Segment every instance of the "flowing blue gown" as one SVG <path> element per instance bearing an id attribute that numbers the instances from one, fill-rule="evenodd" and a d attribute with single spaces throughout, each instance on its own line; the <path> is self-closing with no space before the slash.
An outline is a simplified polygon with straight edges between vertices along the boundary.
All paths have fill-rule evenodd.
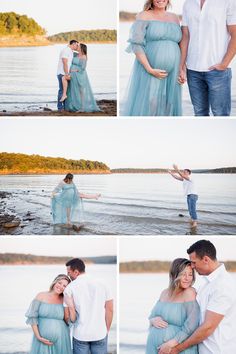
<path id="1" fill-rule="evenodd" d="M 159 79 L 148 73 L 140 62 L 136 58 L 134 63 L 133 70 L 124 100 L 124 107 L 122 113 L 123 116 L 182 116 L 181 91 L 181 87 L 177 80 L 178 79 L 180 59 L 180 52 L 179 43 L 182 37 L 181 27 L 176 23 L 153 20 L 136 20 L 131 28 L 129 42 L 130 43 L 126 52 L 141 53 L 145 54 L 152 68 L 164 70 L 168 71 L 168 76 L 163 79 Z"/>
<path id="2" fill-rule="evenodd" d="M 67 93 L 67 98 L 65 102 L 65 110 L 74 112 L 76 111 L 87 112 L 91 112 L 100 111 L 99 107 L 98 107 L 93 94 L 88 77 L 86 70 L 87 59 L 83 58 L 79 58 L 77 54 L 75 54 L 72 63 L 70 70 L 72 71 L 70 73 L 71 79 L 68 86 Z"/>
<path id="3" fill-rule="evenodd" d="M 72 354 L 71 345 L 70 339 L 69 328 L 63 320 L 64 316 L 64 309 L 62 304 L 50 304 L 43 302 L 39 301 L 35 299 L 31 304 L 26 314 L 27 319 L 26 323 L 32 325 L 37 323 L 41 337 L 45 338 L 53 342 L 53 346 L 49 346 L 39 341 L 34 334 L 29 354 Z"/>
<path id="4" fill-rule="evenodd" d="M 192 334 L 199 325 L 200 314 L 200 310 L 197 301 L 193 301 L 181 303 L 165 302 L 158 301 L 154 307 L 149 318 L 150 319 L 159 316 L 168 323 L 168 328 L 157 328 L 153 326 L 150 326 L 147 342 L 146 349 L 146 354 L 158 354 L 157 348 L 167 341 L 171 339 L 176 339 L 180 343 L 182 342 Z M 181 353 L 186 354 L 198 354 L 198 346 L 193 346 L 181 352 Z"/>
<path id="5" fill-rule="evenodd" d="M 81 198 L 80 198 L 78 190 L 73 182 L 69 184 L 63 181 L 54 189 L 53 193 L 56 193 L 52 199 L 51 206 L 52 210 L 53 224 L 67 224 L 67 209 L 70 209 L 70 221 L 73 223 L 81 223 L 83 220 L 83 206 Z"/>

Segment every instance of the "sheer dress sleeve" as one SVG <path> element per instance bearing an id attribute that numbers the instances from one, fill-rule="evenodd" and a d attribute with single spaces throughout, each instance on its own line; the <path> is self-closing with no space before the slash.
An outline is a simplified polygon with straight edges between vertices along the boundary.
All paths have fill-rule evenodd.
<path id="1" fill-rule="evenodd" d="M 174 338 L 179 343 L 183 342 L 184 340 L 190 336 L 197 329 L 199 325 L 200 313 L 200 309 L 198 304 L 197 301 L 193 301 L 195 302 L 186 302 L 184 305 L 186 309 L 187 317 L 181 328 L 181 329 L 176 335 Z"/>
<path id="2" fill-rule="evenodd" d="M 39 310 L 40 305 L 40 301 L 34 299 L 31 304 L 25 315 L 27 317 L 26 324 L 32 325 L 36 325 L 38 324 Z"/>
<path id="3" fill-rule="evenodd" d="M 130 34 L 129 36 L 128 43 L 130 43 L 126 50 L 126 52 L 131 53 L 136 53 L 134 54 L 140 53 L 145 54 L 146 37 L 146 33 L 148 24 L 148 21 L 140 20 L 136 20 L 133 24 L 130 30 Z"/>

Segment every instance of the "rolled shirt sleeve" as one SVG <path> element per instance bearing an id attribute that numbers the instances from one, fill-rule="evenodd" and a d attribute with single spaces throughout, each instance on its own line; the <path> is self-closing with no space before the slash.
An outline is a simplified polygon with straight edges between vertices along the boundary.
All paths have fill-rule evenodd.
<path id="1" fill-rule="evenodd" d="M 227 18 L 226 22 L 227 20 L 227 25 L 236 25 L 236 1 L 234 0 L 228 0 L 227 12 L 226 14 Z"/>
<path id="2" fill-rule="evenodd" d="M 181 25 L 184 26 L 188 26 L 188 20 L 186 6 L 187 6 L 185 1 L 183 8 L 182 14 L 182 18 Z"/>
<path id="3" fill-rule="evenodd" d="M 230 292 L 228 287 L 224 287 L 223 283 L 221 289 L 216 289 L 212 294 L 209 300 L 206 310 L 208 310 L 222 315 L 226 315 L 226 314 L 234 303 L 235 301 L 235 293 Z"/>

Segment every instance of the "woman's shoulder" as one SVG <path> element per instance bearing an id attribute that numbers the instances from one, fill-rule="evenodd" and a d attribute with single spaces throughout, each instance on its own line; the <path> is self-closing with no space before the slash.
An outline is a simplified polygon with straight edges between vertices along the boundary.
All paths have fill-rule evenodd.
<path id="1" fill-rule="evenodd" d="M 174 14 L 176 13 L 167 12 L 166 14 L 168 15 L 168 20 L 171 22 L 173 22 L 177 24 L 180 24 L 180 20 L 178 16 L 179 15 Z"/>
<path id="2" fill-rule="evenodd" d="M 190 288 L 185 289 L 183 293 L 184 301 L 186 302 L 195 301 L 196 299 L 196 294 L 197 296 L 196 289 L 192 287 L 188 287 Z"/>
<path id="3" fill-rule="evenodd" d="M 150 13 L 150 11 L 143 11 L 139 13 L 136 15 L 136 20 L 149 20 L 151 18 Z"/>
<path id="4" fill-rule="evenodd" d="M 169 293 L 169 289 L 168 288 L 164 289 L 161 293 L 160 296 L 159 300 L 160 298 L 160 301 L 166 301 L 168 298 Z"/>
<path id="5" fill-rule="evenodd" d="M 35 300 L 42 301 L 43 301 L 47 300 L 48 296 L 48 292 L 44 291 L 46 292 L 42 292 L 38 293 L 35 297 Z"/>

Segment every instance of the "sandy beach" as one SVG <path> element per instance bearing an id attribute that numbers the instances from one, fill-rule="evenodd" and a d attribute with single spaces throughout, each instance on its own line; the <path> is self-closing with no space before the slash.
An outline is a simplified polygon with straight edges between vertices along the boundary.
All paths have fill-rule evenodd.
<path id="1" fill-rule="evenodd" d="M 101 111 L 97 112 L 71 112 L 65 111 L 61 112 L 56 110 L 52 110 L 51 108 L 45 107 L 43 105 L 39 105 L 29 106 L 23 111 L 19 111 L 17 108 L 16 111 L 9 111 L 5 110 L 5 109 L 0 112 L 0 116 L 4 117 L 9 116 L 49 116 L 91 116 L 116 116 L 117 112 L 117 101 L 115 100 L 100 100 L 98 101 L 97 101 L 99 108 L 100 106 Z"/>

